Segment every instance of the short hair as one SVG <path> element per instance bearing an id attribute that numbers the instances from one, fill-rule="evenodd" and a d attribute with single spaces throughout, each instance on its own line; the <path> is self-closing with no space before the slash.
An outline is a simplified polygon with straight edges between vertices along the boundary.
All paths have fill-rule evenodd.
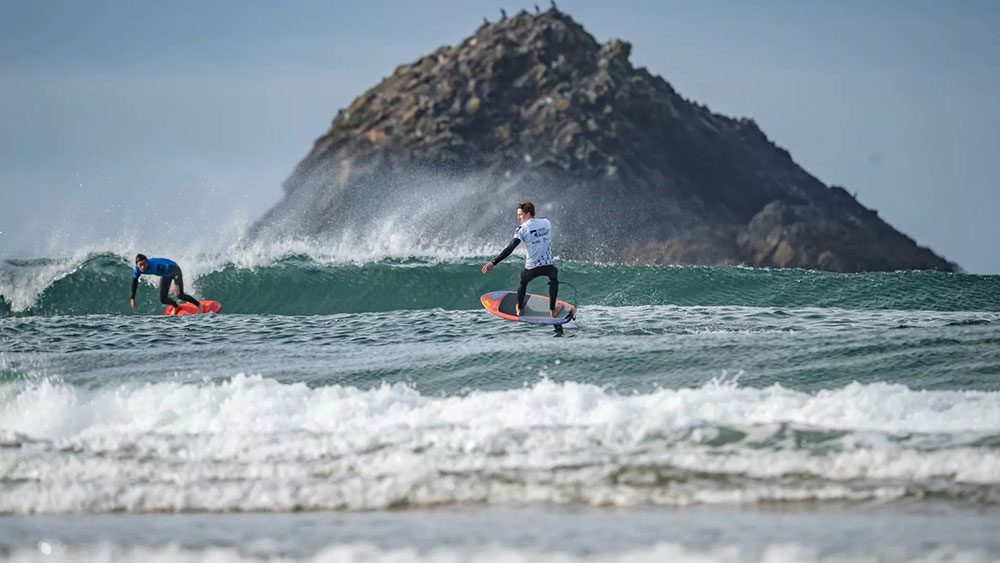
<path id="1" fill-rule="evenodd" d="M 137 263 L 141 261 L 148 261 L 147 257 L 143 254 L 139 253 L 141 254 L 137 254 L 135 258 L 135 262 Z"/>
<path id="2" fill-rule="evenodd" d="M 532 215 L 530 216 L 535 216 L 535 207 L 533 203 L 529 201 L 525 201 L 517 204 L 517 209 L 521 210 L 525 213 Z"/>

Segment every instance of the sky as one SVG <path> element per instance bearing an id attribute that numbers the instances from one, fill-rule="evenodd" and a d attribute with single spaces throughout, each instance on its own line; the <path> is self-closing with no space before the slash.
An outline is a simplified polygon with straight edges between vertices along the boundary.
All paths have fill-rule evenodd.
<path id="1" fill-rule="evenodd" d="M 55 256 L 104 245 L 153 245 L 165 241 L 205 248 L 233 238 L 281 198 L 281 184 L 342 107 L 401 65 L 472 34 L 485 17 L 497 20 L 501 6 L 511 14 L 533 3 L 436 0 L 420 2 L 152 2 L 54 0 L 37 2 L 0 1 L 0 256 Z M 631 62 L 665 78 L 682 95 L 729 116 L 754 118 L 773 142 L 789 150 L 796 162 L 827 184 L 842 185 L 897 228 L 972 273 L 1000 274 L 1000 222 L 995 218 L 1000 203 L 1000 32 L 1000 2 L 906 0 L 818 2 L 782 1 L 561 1 L 557 3 L 601 42 L 616 36 L 633 43 Z"/>

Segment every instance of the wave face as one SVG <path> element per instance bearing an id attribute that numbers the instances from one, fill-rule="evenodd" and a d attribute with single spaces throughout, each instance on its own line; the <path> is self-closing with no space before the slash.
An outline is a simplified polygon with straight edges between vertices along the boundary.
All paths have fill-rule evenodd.
<path id="1" fill-rule="evenodd" d="M 370 257 L 354 262 L 341 253 L 326 255 L 312 252 L 260 257 L 237 256 L 233 261 L 203 256 L 182 261 L 191 294 L 224 302 L 225 313 L 304 315 L 423 309 L 476 309 L 479 295 L 490 290 L 515 287 L 520 264 L 516 256 L 496 268 L 488 277 L 478 271 L 485 258 L 456 258 L 445 254 L 417 257 Z M 913 271 L 892 273 L 838 274 L 799 270 L 769 270 L 741 268 L 633 266 L 576 262 L 561 262 L 561 295 L 582 305 L 627 306 L 656 305 L 730 305 L 764 307 L 822 307 L 826 308 L 958 311 L 1000 311 L 1000 277 Z M 71 259 L 7 260 L 0 263 L 0 315 L 73 315 L 130 313 L 127 296 L 131 273 L 129 260 L 116 254 L 98 253 Z M 159 310 L 158 289 L 150 284 L 142 284 L 139 295 L 143 312 Z M 545 293 L 544 280 L 531 290 Z"/>

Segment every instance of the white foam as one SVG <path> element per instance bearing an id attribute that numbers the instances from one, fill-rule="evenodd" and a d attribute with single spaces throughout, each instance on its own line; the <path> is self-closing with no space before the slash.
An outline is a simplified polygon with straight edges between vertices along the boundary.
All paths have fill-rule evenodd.
<path id="1" fill-rule="evenodd" d="M 483 563 L 489 562 L 630 563 L 681 561 L 700 563 L 729 563 L 756 561 L 764 563 L 874 561 L 897 560 L 902 556 L 899 550 L 890 548 L 869 553 L 847 552 L 831 553 L 808 545 L 773 543 L 753 550 L 736 544 L 707 548 L 697 548 L 674 542 L 662 542 L 649 546 L 623 551 L 586 554 L 489 545 L 472 548 L 443 547 L 421 550 L 409 548 L 384 548 L 366 543 L 331 544 L 311 556 L 299 558 L 271 555 L 246 554 L 235 548 L 186 549 L 173 545 L 158 547 L 125 547 L 108 544 L 78 547 L 42 541 L 35 549 L 14 549 L 7 560 L 13 563 L 30 563 L 38 561 L 92 562 L 101 563 L 143 561 L 148 563 L 173 562 L 224 563 L 271 561 L 394 563 L 400 562 Z M 983 550 L 956 546 L 937 546 L 906 555 L 905 560 L 917 562 L 950 561 L 957 563 L 975 563 L 997 560 Z"/>
<path id="2" fill-rule="evenodd" d="M 239 375 L 224 383 L 192 384 L 165 383 L 87 390 L 46 381 L 0 386 L 0 433 L 4 443 L 22 446 L 0 449 L 0 473 L 15 483 L 0 499 L 0 513 L 211 510 L 368 509 L 460 503 L 575 503 L 630 506 L 646 504 L 739 503 L 773 500 L 890 499 L 906 495 L 910 484 L 996 488 L 1000 481 L 1000 452 L 974 442 L 1000 429 L 1000 394 L 983 392 L 915 391 L 896 384 L 859 385 L 809 394 L 781 388 L 749 389 L 726 384 L 621 396 L 587 384 L 542 382 L 526 388 L 449 397 L 425 396 L 400 383 L 367 390 L 338 386 L 316 388 Z M 798 445 L 788 425 L 800 430 L 839 431 L 817 449 Z M 712 445 L 725 426 L 748 434 L 725 445 Z"/>
<path id="3" fill-rule="evenodd" d="M 1000 392 L 912 390 L 896 383 L 851 384 L 842 388 L 806 393 L 774 385 L 764 389 L 740 387 L 734 380 L 711 382 L 699 388 L 661 389 L 645 394 L 617 394 L 587 383 L 542 381 L 530 386 L 506 391 L 477 391 L 461 396 L 425 396 L 403 383 L 364 389 L 338 385 L 311 388 L 302 383 L 284 384 L 265 377 L 239 374 L 226 381 L 195 384 L 164 382 L 88 390 L 45 379 L 31 383 L 10 383 L 0 386 L 0 428 L 16 431 L 36 438 L 61 439 L 108 431 L 217 434 L 229 432 L 334 431 L 371 429 L 363 433 L 379 433 L 396 426 L 418 427 L 446 424 L 474 429 L 562 426 L 601 429 L 625 441 L 641 441 L 647 433 L 704 423 L 725 424 L 762 424 L 791 423 L 819 428 L 906 433 L 992 432 L 1000 429 Z"/>

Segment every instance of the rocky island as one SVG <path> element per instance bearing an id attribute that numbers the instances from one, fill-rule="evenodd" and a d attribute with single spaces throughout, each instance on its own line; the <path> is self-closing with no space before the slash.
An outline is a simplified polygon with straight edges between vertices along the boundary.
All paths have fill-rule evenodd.
<path id="1" fill-rule="evenodd" d="M 958 270 L 957 266 L 893 228 L 841 187 L 829 187 L 796 164 L 789 153 L 768 139 L 752 119 L 725 117 L 681 96 L 664 79 L 629 63 L 630 44 L 617 38 L 601 44 L 567 14 L 554 7 L 546 12 L 520 14 L 481 26 L 471 37 L 404 65 L 344 108 L 285 182 L 283 199 L 252 227 L 249 237 L 347 238 L 384 230 L 429 244 L 491 240 L 499 249 L 512 234 L 514 204 L 523 198 L 532 200 L 557 225 L 557 251 L 561 257 L 607 262 L 795 267 L 845 272 L 914 269 Z"/>

